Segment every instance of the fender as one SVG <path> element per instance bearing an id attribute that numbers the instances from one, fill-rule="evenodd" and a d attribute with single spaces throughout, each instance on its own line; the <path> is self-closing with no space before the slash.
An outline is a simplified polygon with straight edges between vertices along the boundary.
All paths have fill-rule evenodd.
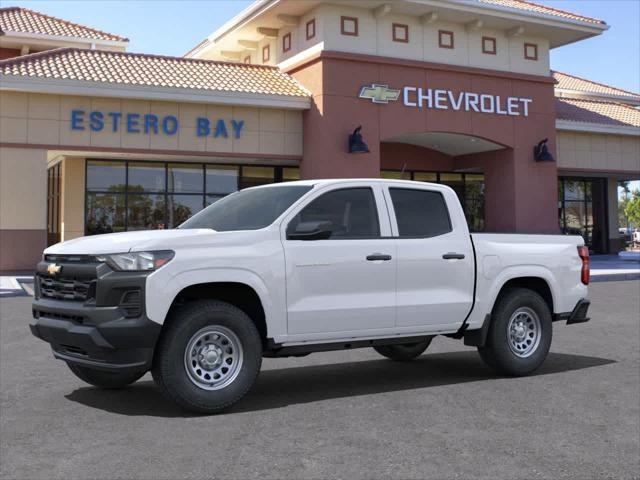
<path id="1" fill-rule="evenodd" d="M 477 329 L 483 325 L 486 315 L 490 314 L 501 290 L 505 284 L 512 280 L 525 277 L 535 277 L 544 280 L 548 285 L 551 292 L 554 314 L 557 310 L 557 303 L 558 285 L 554 274 L 547 268 L 541 265 L 529 264 L 521 265 L 505 266 L 491 282 L 480 282 L 478 287 L 476 303 L 476 307 L 469 320 L 469 326 L 468 330 Z"/>
<path id="2" fill-rule="evenodd" d="M 244 284 L 252 288 L 257 294 L 262 304 L 267 322 L 268 336 L 272 337 L 282 334 L 286 334 L 286 318 L 283 305 L 274 305 L 279 299 L 278 295 L 271 292 L 261 278 L 255 272 L 240 268 L 204 268 L 185 271 L 169 278 L 153 275 L 148 278 L 146 291 L 147 313 L 150 320 L 163 325 L 170 308 L 178 294 L 189 286 L 206 283 L 237 283 Z"/>

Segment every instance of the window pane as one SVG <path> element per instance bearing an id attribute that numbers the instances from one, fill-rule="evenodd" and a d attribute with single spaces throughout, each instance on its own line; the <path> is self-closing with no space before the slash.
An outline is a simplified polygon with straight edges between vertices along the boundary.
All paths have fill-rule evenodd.
<path id="1" fill-rule="evenodd" d="M 470 230 L 474 232 L 484 231 L 484 215 L 485 193 L 484 174 L 465 174 L 465 197 L 464 207 L 465 213 Z"/>
<path id="2" fill-rule="evenodd" d="M 269 226 L 296 201 L 312 188 L 308 186 L 279 186 L 262 188 L 237 192 L 219 200 L 179 227 L 188 229 L 207 228 L 221 231 L 257 230 Z"/>
<path id="3" fill-rule="evenodd" d="M 433 172 L 414 172 L 414 180 L 417 181 L 436 183 L 437 183 L 437 173 Z"/>
<path id="4" fill-rule="evenodd" d="M 383 170 L 380 174 L 381 178 L 386 179 L 407 180 L 411 180 L 411 172 L 392 171 L 388 170 Z"/>
<path id="5" fill-rule="evenodd" d="M 585 197 L 584 186 L 584 182 L 581 181 L 565 180 L 564 186 L 564 190 L 565 200 L 583 200 Z"/>
<path id="6" fill-rule="evenodd" d="M 169 215 L 168 228 L 174 228 L 186 221 L 189 218 L 203 209 L 203 195 L 168 195 L 168 213 Z"/>
<path id="7" fill-rule="evenodd" d="M 201 164 L 188 165 L 190 164 L 170 164 L 168 167 L 168 191 L 178 193 L 203 193 L 204 188 L 203 167 Z"/>
<path id="8" fill-rule="evenodd" d="M 161 192 L 165 191 L 165 166 L 161 163 L 135 163 L 131 162 L 129 166 L 128 192 Z"/>
<path id="9" fill-rule="evenodd" d="M 299 168 L 283 168 L 282 171 L 283 180 L 284 182 L 291 181 L 295 181 L 300 180 L 300 172 Z"/>
<path id="10" fill-rule="evenodd" d="M 86 229 L 87 235 L 103 234 L 107 233 L 120 232 L 125 230 L 125 194 L 109 194 L 87 193 L 86 222 Z"/>
<path id="11" fill-rule="evenodd" d="M 87 163 L 87 190 L 99 190 L 111 192 L 117 192 L 124 191 L 126 180 L 126 166 L 125 162 L 115 162 L 97 161 L 89 160 Z"/>
<path id="12" fill-rule="evenodd" d="M 586 217 L 585 205 L 583 201 L 566 201 L 565 206 L 566 224 L 564 233 L 576 235 L 583 235 L 585 224 L 585 215 Z"/>
<path id="13" fill-rule="evenodd" d="M 239 168 L 234 166 L 206 166 L 206 185 L 207 193 L 218 194 L 223 195 L 232 193 L 238 190 L 238 184 Z"/>
<path id="14" fill-rule="evenodd" d="M 138 195 L 128 194 L 128 230 L 138 230 L 161 229 L 166 228 L 165 213 L 165 204 L 164 195 Z"/>
<path id="15" fill-rule="evenodd" d="M 368 188 L 355 188 L 351 189 L 343 189 L 330 192 L 323 195 L 306 207 L 289 225 L 289 231 L 295 230 L 298 224 L 305 222 L 311 222 L 328 221 L 332 223 L 333 232 L 331 238 L 372 238 L 380 236 L 378 214 L 372 190 Z"/>
<path id="16" fill-rule="evenodd" d="M 241 189 L 267 184 L 274 183 L 274 168 L 270 167 L 243 167 L 242 170 Z"/>
<path id="17" fill-rule="evenodd" d="M 432 237 L 451 232 L 451 225 L 445 201 L 442 195 L 438 192 L 419 190 L 390 188 L 390 192 L 397 221 L 400 237 Z"/>
<path id="18" fill-rule="evenodd" d="M 456 193 L 462 205 L 464 206 L 464 184 L 462 174 L 450 173 L 440 173 L 440 183 L 444 184 L 452 188 Z"/>

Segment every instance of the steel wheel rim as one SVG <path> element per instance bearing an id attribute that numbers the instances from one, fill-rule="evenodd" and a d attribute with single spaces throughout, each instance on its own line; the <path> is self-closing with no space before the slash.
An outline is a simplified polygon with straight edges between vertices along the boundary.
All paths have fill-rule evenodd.
<path id="1" fill-rule="evenodd" d="M 242 344 L 236 334 L 226 327 L 218 326 L 207 326 L 195 333 L 188 342 L 184 355 L 184 364 L 187 375 L 191 382 L 198 387 L 205 390 L 217 390 L 225 388 L 235 380 L 241 371 L 243 360 Z"/>
<path id="2" fill-rule="evenodd" d="M 536 351 L 540 343 L 541 337 L 541 323 L 539 317 L 535 311 L 527 307 L 520 307 L 512 314 L 507 327 L 507 338 L 509 347 L 512 353 L 521 358 L 525 358 L 530 356 Z"/>

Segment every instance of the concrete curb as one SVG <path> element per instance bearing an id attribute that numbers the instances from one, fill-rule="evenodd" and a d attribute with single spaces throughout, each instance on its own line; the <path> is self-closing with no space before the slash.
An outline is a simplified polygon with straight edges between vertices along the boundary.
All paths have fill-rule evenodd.
<path id="1" fill-rule="evenodd" d="M 591 283 L 600 282 L 624 281 L 631 280 L 640 280 L 640 271 L 635 273 L 610 274 L 595 275 L 591 274 L 590 281 Z"/>

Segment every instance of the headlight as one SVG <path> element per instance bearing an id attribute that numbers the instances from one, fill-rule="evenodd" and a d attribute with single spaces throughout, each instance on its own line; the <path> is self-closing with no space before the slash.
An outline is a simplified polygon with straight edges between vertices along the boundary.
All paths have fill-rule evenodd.
<path id="1" fill-rule="evenodd" d="M 156 251 L 154 252 L 135 252 L 105 255 L 97 256 L 98 261 L 105 262 L 113 269 L 119 271 L 152 271 L 161 267 L 170 261 L 174 256 L 174 251 Z"/>

